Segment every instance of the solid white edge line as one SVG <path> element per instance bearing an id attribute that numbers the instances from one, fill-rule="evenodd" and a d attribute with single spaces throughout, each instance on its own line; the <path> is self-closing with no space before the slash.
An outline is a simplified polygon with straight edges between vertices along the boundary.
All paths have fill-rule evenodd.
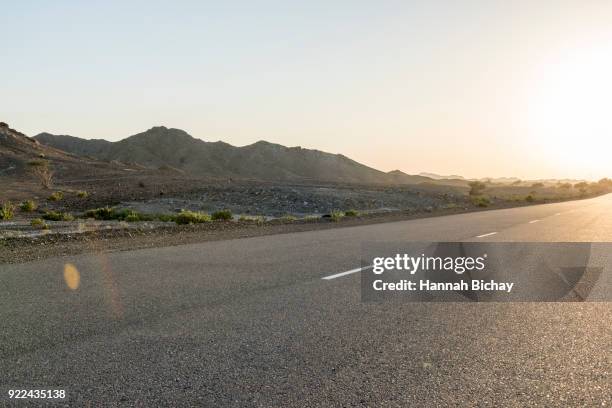
<path id="1" fill-rule="evenodd" d="M 358 268 L 343 272 L 328 276 L 322 278 L 322 279 L 327 280 L 335 279 L 336 278 L 355 273 L 365 270 L 371 269 L 374 265 L 369 265 L 369 266 Z"/>
<path id="2" fill-rule="evenodd" d="M 530 223 L 528 224 L 531 224 L 539 222 L 541 220 L 533 220 L 528 222 Z"/>
<path id="3" fill-rule="evenodd" d="M 476 238 L 482 238 L 493 235 L 497 234 L 499 232 L 490 232 L 492 233 L 488 233 L 476 236 Z"/>

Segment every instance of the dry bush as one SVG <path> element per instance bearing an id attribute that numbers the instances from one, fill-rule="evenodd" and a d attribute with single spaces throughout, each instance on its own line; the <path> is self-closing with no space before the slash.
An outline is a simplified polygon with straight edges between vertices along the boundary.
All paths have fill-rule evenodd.
<path id="1" fill-rule="evenodd" d="M 53 179 L 54 175 L 48 161 L 42 160 L 36 160 L 28 163 L 30 167 L 30 171 L 33 176 L 37 179 L 42 187 L 46 189 L 50 189 L 53 184 Z"/>

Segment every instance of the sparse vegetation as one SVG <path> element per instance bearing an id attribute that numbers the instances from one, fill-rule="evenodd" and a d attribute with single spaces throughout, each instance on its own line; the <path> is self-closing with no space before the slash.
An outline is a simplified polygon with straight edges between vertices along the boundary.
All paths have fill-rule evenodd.
<path id="1" fill-rule="evenodd" d="M 258 224 L 259 225 L 263 224 L 265 221 L 265 217 L 263 216 L 252 216 L 243 214 L 239 216 L 239 221 L 248 222 L 254 222 Z"/>
<path id="2" fill-rule="evenodd" d="M 15 205 L 13 204 L 10 201 L 8 202 L 3 203 L 2 207 L 0 207 L 0 220 L 10 220 L 13 218 L 15 209 Z"/>
<path id="3" fill-rule="evenodd" d="M 112 219 L 129 222 L 147 221 L 151 221 L 156 217 L 152 215 L 140 213 L 134 210 L 129 209 L 125 209 L 116 211 L 112 208 Z"/>
<path id="4" fill-rule="evenodd" d="M 43 188 L 48 189 L 52 188 L 54 174 L 50 167 L 49 161 L 45 160 L 33 160 L 28 163 L 30 172 L 38 181 Z"/>
<path id="5" fill-rule="evenodd" d="M 607 188 L 612 188 L 612 180 L 608 178 L 602 178 L 596 183 L 599 185 L 603 186 Z"/>
<path id="6" fill-rule="evenodd" d="M 59 201 L 63 199 L 64 197 L 63 192 L 59 191 L 53 193 L 46 199 L 49 201 Z"/>
<path id="7" fill-rule="evenodd" d="M 531 186 L 531 188 L 543 188 L 544 186 L 544 184 L 540 182 L 536 182 L 538 183 L 533 183 Z"/>
<path id="8" fill-rule="evenodd" d="M 231 220 L 232 218 L 232 213 L 230 210 L 227 209 L 223 210 L 217 211 L 212 214 L 212 220 Z"/>
<path id="9" fill-rule="evenodd" d="M 175 215 L 167 214 L 159 214 L 155 217 L 160 221 L 165 222 L 175 222 L 176 217 Z"/>
<path id="10" fill-rule="evenodd" d="M 339 222 L 345 215 L 342 211 L 332 211 L 330 215 L 330 217 L 331 221 L 335 222 Z"/>
<path id="11" fill-rule="evenodd" d="M 158 215 L 158 216 L 140 213 L 134 210 L 129 209 L 117 210 L 111 207 L 103 207 L 89 210 L 84 213 L 84 218 L 92 218 L 98 220 L 114 220 L 130 222 L 147 221 L 151 221 L 157 218 L 161 219 L 163 217 L 162 221 L 173 221 L 174 219 L 170 216 Z"/>
<path id="12" fill-rule="evenodd" d="M 280 216 L 280 220 L 284 222 L 293 222 L 297 220 L 298 219 L 294 216 L 290 215 L 286 215 L 281 217 Z"/>
<path id="13" fill-rule="evenodd" d="M 581 196 L 584 196 L 587 192 L 588 186 L 589 186 L 587 182 L 581 182 L 574 184 L 574 188 L 579 190 Z"/>
<path id="14" fill-rule="evenodd" d="M 137 222 L 142 220 L 142 218 L 140 214 L 134 211 L 130 210 L 129 210 L 123 215 L 122 219 L 127 222 Z"/>
<path id="15" fill-rule="evenodd" d="M 350 209 L 344 212 L 344 214 L 345 216 L 350 217 L 355 217 L 360 215 L 359 212 L 353 209 Z"/>
<path id="16" fill-rule="evenodd" d="M 89 195 L 90 194 L 86 191 L 77 191 L 76 196 L 77 194 L 77 197 L 84 199 L 88 197 Z"/>
<path id="17" fill-rule="evenodd" d="M 21 211 L 26 212 L 32 212 L 36 210 L 37 208 L 37 203 L 32 200 L 26 200 L 20 204 L 20 207 Z"/>
<path id="18" fill-rule="evenodd" d="M 468 184 L 470 186 L 470 190 L 469 195 L 472 196 L 479 196 L 486 188 L 486 184 L 480 181 L 473 181 Z"/>
<path id="19" fill-rule="evenodd" d="M 74 218 L 71 214 L 58 211 L 48 211 L 41 217 L 45 220 L 54 221 L 72 221 Z"/>
<path id="20" fill-rule="evenodd" d="M 312 215 L 310 215 L 305 217 L 302 219 L 306 222 L 316 222 L 321 219 L 320 218 L 320 217 Z"/>
<path id="21" fill-rule="evenodd" d="M 575 184 L 574 185 L 573 187 L 577 189 L 582 189 L 588 187 L 588 183 L 586 182 L 579 182 Z"/>
<path id="22" fill-rule="evenodd" d="M 530 194 L 526 196 L 525 199 L 526 202 L 534 202 L 535 200 L 535 199 L 534 195 Z"/>
<path id="23" fill-rule="evenodd" d="M 212 218 L 209 214 L 184 210 L 177 214 L 175 218 L 175 222 L 180 225 L 189 224 L 203 223 L 212 221 Z"/>
<path id="24" fill-rule="evenodd" d="M 472 204 L 476 206 L 484 208 L 490 206 L 491 202 L 489 198 L 485 196 L 480 196 L 476 197 L 472 197 L 471 200 Z"/>
<path id="25" fill-rule="evenodd" d="M 37 218 L 31 221 L 30 225 L 34 228 L 46 230 L 50 229 L 49 228 L 49 227 L 43 219 Z"/>
<path id="26" fill-rule="evenodd" d="M 103 207 L 99 208 L 86 211 L 84 215 L 87 218 L 92 218 L 98 220 L 109 220 L 116 219 L 116 217 L 114 209 L 109 207 Z"/>

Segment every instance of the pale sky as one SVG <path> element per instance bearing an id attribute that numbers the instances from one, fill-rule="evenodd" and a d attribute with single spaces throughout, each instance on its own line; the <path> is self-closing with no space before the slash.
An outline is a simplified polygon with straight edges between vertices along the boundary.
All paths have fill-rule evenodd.
<path id="1" fill-rule="evenodd" d="M 103 2 L 61 1 L 27 1 L 3 3 L 0 30 L 1 59 L 0 120 L 31 136 L 42 131 L 115 141 L 157 125 L 179 128 L 206 141 L 222 140 L 238 146 L 262 140 L 344 154 L 360 162 L 385 171 L 399 169 L 408 173 L 431 172 L 478 177 L 516 176 L 523 178 L 599 178 L 612 175 L 612 2 L 608 0 L 534 0 L 312 1 L 299 2 L 226 1 L 107 1 Z"/>

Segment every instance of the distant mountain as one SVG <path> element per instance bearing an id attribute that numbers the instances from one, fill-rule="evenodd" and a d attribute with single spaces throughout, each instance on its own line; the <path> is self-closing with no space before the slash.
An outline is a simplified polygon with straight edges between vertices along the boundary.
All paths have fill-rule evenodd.
<path id="1" fill-rule="evenodd" d="M 521 180 L 515 177 L 500 177 L 496 178 L 484 178 L 479 180 L 487 183 L 504 184 L 511 184 L 515 183 L 517 184 L 521 182 Z"/>
<path id="2" fill-rule="evenodd" d="M 55 135 L 48 133 L 40 133 L 33 138 L 41 143 L 80 156 L 90 156 L 94 157 L 103 154 L 111 148 L 112 142 L 101 139 L 94 139 L 88 140 L 66 135 Z"/>
<path id="3" fill-rule="evenodd" d="M 437 174 L 435 173 L 422 172 L 418 174 L 421 176 L 426 177 L 437 180 L 446 180 L 450 179 L 455 180 L 464 180 L 466 179 L 462 176 L 458 175 L 450 175 L 446 176 Z"/>
<path id="4" fill-rule="evenodd" d="M 434 182 L 435 180 L 429 177 L 426 177 L 422 175 L 410 175 L 399 170 L 394 170 L 387 173 L 392 183 L 397 184 L 417 184 L 421 183 Z"/>
<path id="5" fill-rule="evenodd" d="M 399 172 L 386 173 L 366 166 L 339 154 L 333 154 L 297 147 L 288 147 L 263 141 L 239 148 L 223 142 L 207 142 L 193 137 L 182 130 L 159 126 L 116 142 L 110 142 L 103 140 L 89 140 L 68 136 L 58 136 L 47 133 L 43 133 L 33 137 L 40 142 L 74 154 L 94 157 L 101 160 L 137 164 L 152 168 L 169 166 L 195 175 L 261 179 L 266 180 L 303 181 L 307 180 L 360 183 L 388 183 L 411 184 L 432 181 L 429 177 L 412 176 Z"/>

